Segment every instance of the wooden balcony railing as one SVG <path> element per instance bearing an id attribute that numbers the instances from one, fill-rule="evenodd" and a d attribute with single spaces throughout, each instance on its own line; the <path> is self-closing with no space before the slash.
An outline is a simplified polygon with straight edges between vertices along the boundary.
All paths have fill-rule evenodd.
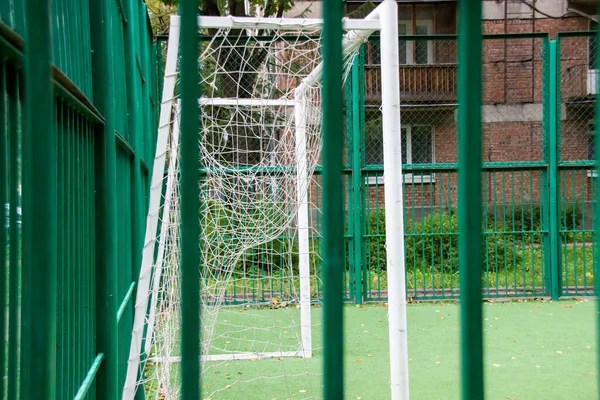
<path id="1" fill-rule="evenodd" d="M 399 67 L 401 101 L 420 102 L 456 102 L 457 77 L 455 64 L 442 64 L 434 65 L 403 65 Z M 379 65 L 365 65 L 365 100 L 368 102 L 376 102 L 380 100 L 381 96 L 381 73 Z"/>

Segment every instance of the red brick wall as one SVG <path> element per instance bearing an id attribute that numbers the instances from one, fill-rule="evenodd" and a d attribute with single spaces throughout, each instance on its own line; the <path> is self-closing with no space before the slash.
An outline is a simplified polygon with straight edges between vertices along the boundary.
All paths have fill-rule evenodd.
<path id="1" fill-rule="evenodd" d="M 541 39 L 512 39 L 508 40 L 486 40 L 484 44 L 483 64 L 484 82 L 483 100 L 486 105 L 506 105 L 541 104 L 543 93 L 543 67 L 545 55 Z M 483 162 L 496 162 L 543 161 L 542 121 L 527 122 L 504 122 L 486 123 L 483 128 Z M 540 203 L 542 194 L 542 172 L 538 170 L 514 171 L 498 171 L 485 173 L 482 201 L 490 207 L 507 203 Z M 454 171 L 433 173 L 433 183 L 421 183 L 417 177 L 414 184 L 409 179 L 404 188 L 404 193 L 407 217 L 411 217 L 414 209 L 416 218 L 433 210 L 457 206 L 457 175 Z M 588 38 L 563 38 L 561 45 L 561 92 L 564 100 L 587 95 L 587 74 Z M 561 150 L 563 160 L 585 160 L 588 156 L 588 131 L 587 120 L 591 111 L 573 107 L 563 110 Z M 506 26 L 504 21 L 484 21 L 484 33 L 489 34 L 539 32 L 548 32 L 553 40 L 558 32 L 588 30 L 588 21 L 582 18 L 538 19 L 533 27 L 531 20 L 509 20 Z M 424 114 L 410 124 L 432 124 L 434 128 L 434 158 L 436 163 L 457 163 L 457 144 L 456 125 L 451 121 L 439 123 L 441 118 L 434 113 L 430 115 Z M 586 171 L 562 172 L 561 195 L 568 199 L 590 198 L 590 180 Z M 384 206 L 384 184 L 364 186 L 368 211 Z M 314 204 L 316 196 L 314 185 L 310 196 Z M 529 108 L 539 119 L 539 112 Z"/>

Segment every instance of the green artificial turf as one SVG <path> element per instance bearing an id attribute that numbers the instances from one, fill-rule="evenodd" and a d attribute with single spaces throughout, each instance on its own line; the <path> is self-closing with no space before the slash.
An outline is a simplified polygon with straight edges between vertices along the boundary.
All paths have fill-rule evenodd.
<path id="1" fill-rule="evenodd" d="M 595 330 L 595 301 L 539 302 L 484 303 L 485 329 L 485 365 L 487 399 L 596 399 Z M 316 306 L 313 310 L 313 342 L 316 349 L 311 359 L 289 358 L 248 361 L 214 362 L 202 378 L 203 399 L 304 399 L 321 397 L 322 379 L 321 309 Z M 459 306 L 455 303 L 424 303 L 408 305 L 410 389 L 411 399 L 459 399 L 460 391 L 459 328 Z M 362 307 L 345 306 L 345 370 L 347 399 L 389 399 L 389 365 L 387 323 L 387 308 L 383 305 L 367 305 Z M 219 327 L 216 344 L 225 349 L 243 351 L 260 351 L 289 350 L 296 342 L 294 329 L 284 327 L 293 320 L 299 321 L 299 309 L 234 309 L 221 311 L 219 320 L 238 326 L 254 326 L 260 329 L 238 329 L 236 334 Z"/>

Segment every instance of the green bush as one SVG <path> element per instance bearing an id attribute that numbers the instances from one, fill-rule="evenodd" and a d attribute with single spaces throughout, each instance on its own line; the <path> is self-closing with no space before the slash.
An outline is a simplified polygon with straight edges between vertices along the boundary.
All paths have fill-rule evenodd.
<path id="1" fill-rule="evenodd" d="M 569 204 L 563 211 L 562 209 L 559 216 L 560 222 L 560 226 L 562 230 L 576 230 L 582 221 L 583 214 L 582 209 L 579 203 Z"/>
<path id="2" fill-rule="evenodd" d="M 501 227 L 505 231 L 540 231 L 542 222 L 541 206 L 532 204 L 515 204 L 514 206 L 508 205 L 505 207 L 497 207 L 495 214 L 493 208 L 488 209 L 484 214 L 484 219 L 487 219 L 488 230 L 493 231 L 495 226 L 499 232 Z"/>
<path id="3" fill-rule="evenodd" d="M 447 212 L 436 212 L 429 215 L 420 222 L 412 222 L 407 220 L 405 224 L 405 258 L 407 270 L 422 269 L 448 272 L 457 270 L 458 262 L 458 215 L 453 209 Z M 483 236 L 482 243 L 482 263 L 490 268 L 504 268 L 505 264 L 509 269 L 522 260 L 522 255 L 515 248 L 513 235 L 495 234 L 491 233 Z M 385 237 L 370 237 L 367 243 L 367 265 L 371 268 L 377 268 L 378 261 L 380 270 L 386 270 Z M 385 214 L 384 209 L 368 214 L 367 222 L 371 233 L 385 232 Z M 496 230 L 500 232 L 508 230 L 496 220 Z"/>

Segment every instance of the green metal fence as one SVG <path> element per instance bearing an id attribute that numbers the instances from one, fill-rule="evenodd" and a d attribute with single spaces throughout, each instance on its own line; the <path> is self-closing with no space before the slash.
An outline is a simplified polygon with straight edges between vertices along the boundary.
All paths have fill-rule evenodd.
<path id="1" fill-rule="evenodd" d="M 142 246 L 151 160 L 154 154 L 158 96 L 156 51 L 144 1 L 53 1 L 51 11 L 34 1 L 8 0 L 0 4 L 0 280 L 0 306 L 4 311 L 0 324 L 0 332 L 5 343 L 0 348 L 0 368 L 4 379 L 0 379 L 0 398 L 79 398 L 116 399 L 120 396 L 129 349 L 133 312 L 133 294 Z M 47 119 L 43 113 L 45 96 L 53 96 L 54 111 Z M 52 247 L 57 256 L 42 261 L 37 254 Z M 55 140 L 55 152 L 41 146 Z M 30 87 L 34 82 L 47 82 L 48 86 Z M 44 58 L 44 49 L 52 49 L 49 60 Z M 33 161 L 34 154 L 51 154 Z M 27 65 L 41 65 L 41 69 L 32 69 Z M 52 68 L 42 68 L 50 60 Z"/>
<path id="2" fill-rule="evenodd" d="M 482 294 L 486 297 L 580 296 L 593 294 L 592 207 L 595 180 L 593 170 L 593 112 L 595 103 L 594 32 L 561 34 L 552 42 L 546 34 L 483 35 L 483 91 L 482 248 Z M 451 299 L 459 296 L 457 200 L 458 196 L 456 35 L 401 36 L 401 79 L 401 106 L 405 211 L 406 281 L 409 296 L 415 299 Z M 347 268 L 351 287 L 348 300 L 385 301 L 387 296 L 382 126 L 379 114 L 380 96 L 378 40 L 374 38 L 365 46 L 358 60 L 358 73 L 347 89 L 348 105 L 361 115 L 349 124 L 346 171 L 348 178 L 348 235 L 351 249 L 347 254 Z M 358 88 L 352 97 L 353 84 Z"/>
<path id="3" fill-rule="evenodd" d="M 593 295 L 592 207 L 595 181 L 593 170 L 593 113 L 595 102 L 595 40 L 591 31 L 560 34 L 552 41 L 547 33 L 484 35 L 482 45 L 482 129 L 482 245 L 481 273 L 482 295 L 486 297 L 560 297 Z M 459 295 L 458 216 L 458 130 L 457 35 L 404 36 L 400 37 L 401 114 L 403 155 L 406 283 L 409 297 L 416 300 L 457 299 Z M 343 180 L 345 189 L 345 267 L 343 283 L 344 300 L 355 302 L 387 300 L 386 251 L 381 103 L 380 50 L 379 39 L 376 35 L 365 44 L 355 62 L 345 88 L 345 142 Z M 234 276 L 231 293 L 233 302 L 238 298 L 259 302 L 291 294 L 281 282 L 292 283 L 280 269 L 280 281 L 253 282 L 250 289 Z M 323 170 L 317 167 L 311 192 L 311 205 L 317 227 L 322 228 Z M 323 293 L 321 257 L 315 257 L 316 267 L 311 296 L 320 299 Z M 250 253 L 242 262 L 254 274 L 265 266 Z M 310 239 L 322 257 L 322 235 L 320 231 Z M 269 242 L 255 251 L 268 253 Z M 277 260 L 269 260 L 269 264 L 278 265 Z"/>

